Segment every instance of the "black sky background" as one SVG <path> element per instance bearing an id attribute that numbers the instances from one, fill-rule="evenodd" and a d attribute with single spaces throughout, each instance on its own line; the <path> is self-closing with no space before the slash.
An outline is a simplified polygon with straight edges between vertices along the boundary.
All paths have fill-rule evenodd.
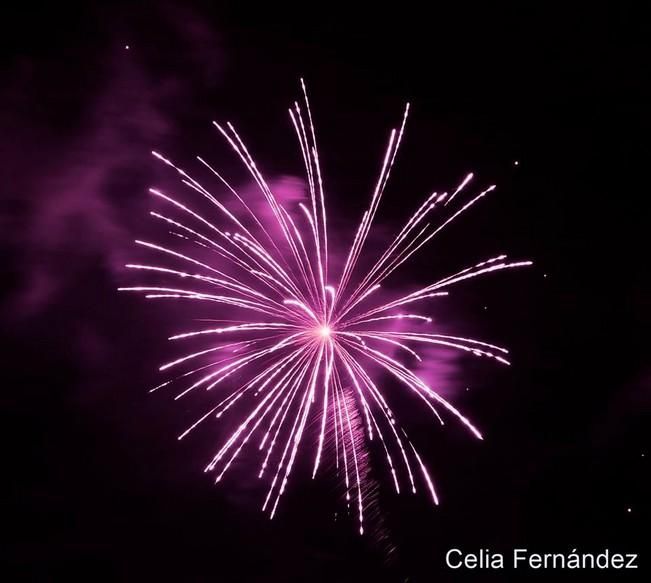
<path id="1" fill-rule="evenodd" d="M 456 574 L 443 567 L 448 548 L 510 552 L 516 546 L 543 552 L 639 552 L 643 568 L 648 561 L 648 458 L 649 386 L 648 187 L 650 75 L 649 26 L 641 14 L 623 7 L 494 9 L 433 4 L 428 11 L 404 4 L 389 8 L 322 5 L 297 8 L 199 2 L 178 4 L 141 2 L 96 6 L 66 3 L 45 7 L 22 4 L 3 17 L 0 62 L 0 188 L 3 265 L 2 297 L 4 474 L 2 562 L 5 580 L 342 581 L 530 581 L 514 572 Z M 270 176 L 299 174 L 301 168 L 286 110 L 297 95 L 300 75 L 309 83 L 330 199 L 341 225 L 358 216 L 367 200 L 389 128 L 398 121 L 405 99 L 413 105 L 406 138 L 379 220 L 393 221 L 431 190 L 449 188 L 471 169 L 485 185 L 496 181 L 499 190 L 440 239 L 404 276 L 415 283 L 503 251 L 536 261 L 533 269 L 491 278 L 459 289 L 449 307 L 463 331 L 511 347 L 514 365 L 507 370 L 463 361 L 468 387 L 453 399 L 482 429 L 486 441 L 479 443 L 449 422 L 444 431 L 414 416 L 415 432 L 434 473 L 443 503 L 433 510 L 423 498 L 380 496 L 386 540 L 357 536 L 353 520 L 332 521 L 333 510 L 342 509 L 332 486 L 297 477 L 273 523 L 258 511 L 260 497 L 235 479 L 216 488 L 201 470 L 214 445 L 199 439 L 178 444 L 175 437 L 193 416 L 164 394 L 148 395 L 158 365 L 169 352 L 164 339 L 175 320 L 161 308 L 115 292 L 130 241 L 146 228 L 146 187 L 161 176 L 148 152 L 155 147 L 187 162 L 196 154 L 228 155 L 210 127 L 212 118 L 236 121 Z M 575 574 L 578 580 L 599 580 L 598 572 Z M 531 580 L 557 580 L 550 571 L 533 575 Z"/>

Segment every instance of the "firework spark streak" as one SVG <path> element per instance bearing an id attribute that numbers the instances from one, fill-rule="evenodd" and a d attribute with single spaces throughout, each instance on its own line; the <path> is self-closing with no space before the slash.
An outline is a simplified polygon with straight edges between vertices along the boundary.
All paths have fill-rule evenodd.
<path id="1" fill-rule="evenodd" d="M 229 384 L 230 390 L 216 395 L 216 404 L 178 437 L 182 439 L 206 420 L 220 418 L 239 402 L 250 404 L 236 421 L 236 427 L 206 467 L 219 482 L 247 445 L 261 454 L 258 477 L 269 479 L 268 491 L 262 507 L 273 519 L 301 448 L 312 452 L 312 478 L 319 472 L 325 452 L 330 452 L 345 484 L 347 501 L 353 500 L 363 534 L 364 490 L 360 453 L 367 440 L 379 440 L 395 490 L 425 488 L 436 505 L 439 501 L 428 468 L 394 415 L 375 377 L 386 373 L 421 401 L 442 425 L 444 415 L 456 417 L 479 440 L 482 434 L 466 417 L 402 361 L 419 362 L 418 345 L 432 345 L 455 349 L 509 365 L 507 349 L 474 339 L 432 332 L 430 316 L 402 311 L 417 303 L 446 295 L 450 286 L 482 275 L 532 264 L 528 261 L 508 261 L 505 255 L 490 258 L 390 301 L 375 299 L 381 284 L 438 233 L 495 188 L 491 186 L 464 200 L 464 192 L 474 176 L 469 173 L 452 193 L 431 194 L 392 239 L 366 274 L 358 267 L 402 140 L 409 111 L 407 103 L 400 127 L 391 131 L 377 182 L 338 277 L 334 278 L 330 269 L 326 201 L 312 115 L 305 86 L 301 80 L 303 104 L 295 103 L 289 113 L 305 167 L 309 202 L 288 210 L 274 193 L 232 124 L 213 123 L 249 172 L 268 207 L 264 214 L 253 210 L 223 176 L 202 158 L 197 159 L 237 202 L 229 208 L 194 178 L 156 151 L 152 154 L 179 174 L 183 183 L 212 206 L 214 218 L 208 218 L 187 203 L 153 188 L 149 192 L 166 206 L 169 214 L 150 213 L 196 250 L 185 253 L 164 245 L 137 240 L 139 244 L 172 264 L 127 264 L 128 268 L 184 282 L 176 284 L 119 288 L 144 293 L 147 297 L 212 302 L 242 319 L 215 321 L 221 325 L 176 333 L 171 341 L 204 340 L 207 344 L 159 367 L 162 371 L 201 362 L 176 378 L 195 379 L 177 395 L 177 399 L 197 389 L 211 390 Z M 199 260 L 209 251 L 217 260 Z"/>

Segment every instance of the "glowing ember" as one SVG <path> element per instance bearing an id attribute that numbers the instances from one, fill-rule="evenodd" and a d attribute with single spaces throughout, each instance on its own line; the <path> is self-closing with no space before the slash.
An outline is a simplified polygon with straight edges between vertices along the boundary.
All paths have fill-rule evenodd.
<path id="1" fill-rule="evenodd" d="M 442 424 L 441 412 L 454 416 L 480 440 L 482 435 L 468 419 L 403 362 L 421 361 L 417 345 L 444 346 L 507 364 L 507 349 L 474 339 L 437 333 L 428 314 L 403 313 L 404 307 L 446 295 L 452 285 L 488 273 L 532 264 L 528 261 L 507 261 L 505 254 L 491 258 L 387 301 L 376 293 L 382 282 L 451 222 L 495 188 L 491 185 L 463 203 L 463 192 L 474 176 L 469 173 L 452 193 L 430 194 L 364 274 L 357 269 L 402 139 L 409 110 L 407 105 L 400 127 L 391 131 L 381 170 L 368 207 L 364 213 L 338 277 L 331 272 L 325 196 L 313 121 L 305 87 L 302 83 L 304 106 L 297 104 L 289 111 L 305 167 L 310 202 L 290 209 L 278 200 L 232 124 L 214 124 L 246 167 L 268 207 L 266 212 L 254 211 L 218 171 L 200 157 L 199 162 L 216 177 L 238 203 L 226 205 L 190 175 L 156 152 L 154 156 L 178 172 L 184 184 L 214 207 L 215 217 L 204 216 L 191 205 L 153 188 L 149 192 L 169 208 L 168 214 L 150 213 L 188 243 L 188 251 L 144 241 L 136 242 L 169 262 L 165 264 L 128 264 L 128 268 L 182 281 L 177 284 L 120 288 L 145 293 L 147 298 L 166 298 L 227 308 L 229 319 L 219 325 L 175 334 L 170 341 L 204 341 L 203 346 L 159 367 L 163 370 L 198 363 L 180 376 L 195 379 L 176 396 L 176 400 L 199 388 L 210 391 L 229 382 L 234 383 L 223 393 L 213 392 L 216 404 L 179 436 L 180 440 L 206 420 L 220 418 L 232 408 L 236 411 L 236 427 L 205 468 L 215 472 L 218 483 L 246 445 L 256 440 L 260 455 L 259 478 L 269 477 L 269 488 L 263 507 L 273 518 L 303 442 L 314 456 L 312 476 L 316 476 L 324 453 L 331 454 L 345 484 L 347 500 L 354 500 L 362 533 L 364 513 L 364 475 L 361 456 L 366 440 L 379 439 L 396 493 L 406 486 L 414 493 L 418 482 L 427 489 L 434 503 L 439 504 L 433 481 L 418 451 L 396 419 L 381 387 L 377 383 L 378 371 L 387 374 L 425 405 Z M 443 216 L 437 221 L 433 217 L 435 210 Z"/>
<path id="2" fill-rule="evenodd" d="M 321 327 L 318 330 L 319 335 L 325 340 L 329 338 L 331 334 L 331 329 L 329 326 L 325 325 Z"/>

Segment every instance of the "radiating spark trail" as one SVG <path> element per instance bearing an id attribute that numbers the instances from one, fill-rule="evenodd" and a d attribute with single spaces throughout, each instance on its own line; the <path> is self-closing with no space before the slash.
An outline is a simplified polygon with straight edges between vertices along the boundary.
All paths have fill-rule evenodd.
<path id="1" fill-rule="evenodd" d="M 441 346 L 508 364 L 506 348 L 472 338 L 439 332 L 428 313 L 404 313 L 404 306 L 446 296 L 453 285 L 487 274 L 531 265 L 531 261 L 507 261 L 506 254 L 490 258 L 407 293 L 389 299 L 378 290 L 385 280 L 444 229 L 493 190 L 493 185 L 468 198 L 465 193 L 474 177 L 470 172 L 451 193 L 431 193 L 363 273 L 357 266 L 369 254 L 367 242 L 402 141 L 410 108 L 407 104 L 399 127 L 391 130 L 374 190 L 346 253 L 328 233 L 325 189 L 313 116 L 305 84 L 301 78 L 302 103 L 296 102 L 289 112 L 305 169 L 309 200 L 289 209 L 274 193 L 233 124 L 212 122 L 245 167 L 267 206 L 250 205 L 215 166 L 199 156 L 197 160 L 237 202 L 229 205 L 172 161 L 155 151 L 152 155 L 176 172 L 193 195 L 182 200 L 153 188 L 149 191 L 167 211 L 149 213 L 187 246 L 184 250 L 141 240 L 135 242 L 157 256 L 161 264 L 129 263 L 126 268 L 164 282 L 123 288 L 119 290 L 141 292 L 151 299 L 186 300 L 215 306 L 217 318 L 197 318 L 212 327 L 176 332 L 168 340 L 198 344 L 160 367 L 161 371 L 193 366 L 152 390 L 189 377 L 194 379 L 175 399 L 201 388 L 210 391 L 211 407 L 177 438 L 182 439 L 210 419 L 221 419 L 229 412 L 236 425 L 205 469 L 219 482 L 252 440 L 262 457 L 257 476 L 270 480 L 262 509 L 274 517 L 302 448 L 313 449 L 312 478 L 316 478 L 325 455 L 332 454 L 337 473 L 342 472 L 347 502 L 355 505 L 360 534 L 364 532 L 365 473 L 360 466 L 366 441 L 379 440 L 396 493 L 401 493 L 401 474 L 406 474 L 411 491 L 416 493 L 418 482 L 426 488 L 435 505 L 440 502 L 428 469 L 405 429 L 399 424 L 376 377 L 380 371 L 418 399 L 443 424 L 443 414 L 453 416 L 480 440 L 482 435 L 469 419 L 414 372 L 411 365 L 422 361 L 417 345 Z M 330 261 L 333 251 L 345 257 L 338 277 L 333 279 Z M 196 209 L 203 200 L 215 213 L 209 217 Z M 234 386 L 223 389 L 228 378 Z"/>

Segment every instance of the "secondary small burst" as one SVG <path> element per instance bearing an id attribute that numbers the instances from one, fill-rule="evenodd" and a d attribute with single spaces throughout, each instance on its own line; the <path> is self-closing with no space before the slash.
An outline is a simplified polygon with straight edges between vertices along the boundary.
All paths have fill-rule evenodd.
<path id="1" fill-rule="evenodd" d="M 205 340 L 204 348 L 187 353 L 160 367 L 162 371 L 190 366 L 178 377 L 188 381 L 176 399 L 198 389 L 230 388 L 210 393 L 218 402 L 179 436 L 180 440 L 201 424 L 248 402 L 248 409 L 236 419 L 236 426 L 206 467 L 219 482 L 247 445 L 261 456 L 258 477 L 269 479 L 263 510 L 274 516 L 301 449 L 307 449 L 313 456 L 312 477 L 316 476 L 326 451 L 334 455 L 334 465 L 342 475 L 348 501 L 354 500 L 361 533 L 364 521 L 364 478 L 361 450 L 370 439 L 380 442 L 395 492 L 406 488 L 415 493 L 419 481 L 437 505 L 439 500 L 429 471 L 409 435 L 396 418 L 378 379 L 378 371 L 391 377 L 443 423 L 442 413 L 456 417 L 476 438 L 483 438 L 476 426 L 416 373 L 409 363 L 421 361 L 417 346 L 444 346 L 508 365 L 506 348 L 471 338 L 432 332 L 430 315 L 403 311 L 413 305 L 447 295 L 448 288 L 466 280 L 497 271 L 531 265 L 530 261 L 508 261 L 505 254 L 489 258 L 387 301 L 376 293 L 381 284 L 442 230 L 495 188 L 491 186 L 466 199 L 464 194 L 474 175 L 468 174 L 451 193 L 431 193 L 387 244 L 366 273 L 359 268 L 360 259 L 369 254 L 366 243 L 404 134 L 409 108 L 407 103 L 400 126 L 391 131 L 377 182 L 339 273 L 332 274 L 325 194 L 313 120 L 305 85 L 301 79 L 302 103 L 295 102 L 289 113 L 304 164 L 310 202 L 291 208 L 278 199 L 232 124 L 213 123 L 248 170 L 266 205 L 266 213 L 254 210 L 224 176 L 201 157 L 197 160 L 217 178 L 238 208 L 226 203 L 170 160 L 154 151 L 154 156 L 176 171 L 195 196 L 208 200 L 215 213 L 209 216 L 197 211 L 192 200 L 182 201 L 156 188 L 149 191 L 169 209 L 166 213 L 150 212 L 187 244 L 182 248 L 140 240 L 136 242 L 167 261 L 155 264 L 127 264 L 127 268 L 182 280 L 184 284 L 126 287 L 120 290 L 144 292 L 147 298 L 183 299 L 216 305 L 216 313 L 234 312 L 242 318 L 216 326 L 176 333 L 170 340 Z M 215 259 L 207 262 L 198 251 L 209 250 Z"/>

